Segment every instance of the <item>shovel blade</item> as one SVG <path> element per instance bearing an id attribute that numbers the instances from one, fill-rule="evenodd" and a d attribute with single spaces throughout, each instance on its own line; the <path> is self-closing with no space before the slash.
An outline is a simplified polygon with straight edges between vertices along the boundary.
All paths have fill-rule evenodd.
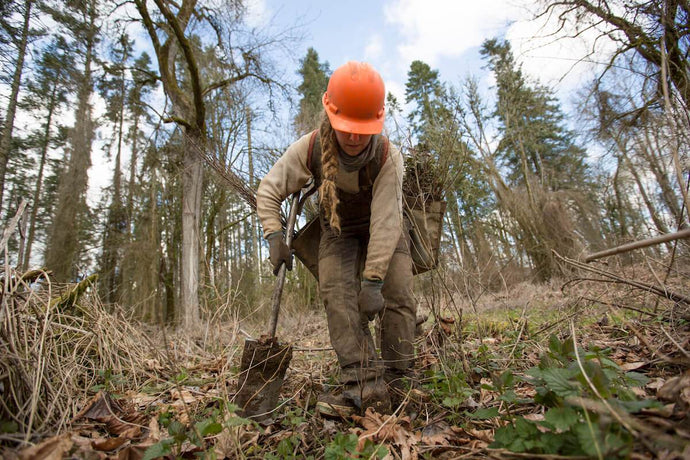
<path id="1" fill-rule="evenodd" d="M 292 346 L 280 344 L 276 338 L 262 337 L 258 340 L 246 339 L 241 362 L 241 368 L 238 383 L 238 390 L 235 397 L 235 403 L 240 407 L 244 416 L 259 421 L 269 418 L 277 405 L 280 394 L 280 389 L 284 379 L 286 371 L 292 358 Z"/>

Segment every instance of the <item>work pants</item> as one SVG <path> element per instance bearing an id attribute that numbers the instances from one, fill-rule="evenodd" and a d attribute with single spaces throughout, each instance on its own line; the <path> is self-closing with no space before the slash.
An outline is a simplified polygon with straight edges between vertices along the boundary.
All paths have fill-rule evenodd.
<path id="1" fill-rule="evenodd" d="M 343 371 L 341 377 L 344 382 L 366 379 L 380 374 L 384 367 L 391 370 L 404 371 L 411 367 L 414 356 L 414 339 L 416 312 L 416 304 L 412 292 L 413 279 L 412 264 L 409 247 L 409 232 L 403 231 L 390 263 L 383 285 L 384 309 L 380 314 L 381 328 L 381 360 L 379 360 L 366 317 L 360 315 L 358 301 L 361 278 L 367 251 L 368 235 L 349 234 L 345 231 L 338 235 L 327 227 L 322 229 L 319 251 L 319 288 L 326 310 L 330 338 Z"/>

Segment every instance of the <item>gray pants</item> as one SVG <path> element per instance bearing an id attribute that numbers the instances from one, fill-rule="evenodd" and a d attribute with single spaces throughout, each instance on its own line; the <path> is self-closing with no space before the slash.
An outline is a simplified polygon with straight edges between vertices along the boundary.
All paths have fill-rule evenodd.
<path id="1" fill-rule="evenodd" d="M 360 380 L 362 371 L 368 373 L 381 367 L 366 318 L 360 316 L 358 303 L 361 275 L 366 257 L 368 237 L 344 233 L 339 236 L 328 229 L 323 229 L 319 250 L 319 287 L 326 309 L 330 338 L 343 372 L 343 381 Z M 416 306 L 412 292 L 413 279 L 412 264 L 409 248 L 409 234 L 405 231 L 400 239 L 386 274 L 382 292 L 385 302 L 384 309 L 380 315 L 382 357 L 385 368 L 403 371 L 411 367 L 414 356 L 414 341 Z"/>

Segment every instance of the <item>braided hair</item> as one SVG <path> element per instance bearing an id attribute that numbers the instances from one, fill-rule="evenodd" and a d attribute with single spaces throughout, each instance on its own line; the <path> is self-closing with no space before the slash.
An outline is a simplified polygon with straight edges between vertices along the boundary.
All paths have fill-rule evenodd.
<path id="1" fill-rule="evenodd" d="M 336 178 L 339 166 L 338 153 L 338 145 L 336 135 L 324 110 L 319 130 L 322 158 L 322 182 L 319 189 L 319 203 L 327 218 L 331 227 L 339 234 L 341 230 L 340 223 L 340 218 L 337 212 L 337 207 L 339 200 L 336 191 Z"/>

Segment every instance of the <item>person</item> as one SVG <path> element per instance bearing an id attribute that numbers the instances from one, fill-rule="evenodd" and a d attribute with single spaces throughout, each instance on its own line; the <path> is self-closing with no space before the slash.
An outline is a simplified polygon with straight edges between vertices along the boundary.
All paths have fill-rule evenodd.
<path id="1" fill-rule="evenodd" d="M 399 150 L 383 136 L 385 87 L 380 75 L 370 64 L 351 61 L 334 70 L 322 99 L 323 114 L 318 130 L 301 138 L 290 146 L 261 181 L 257 193 L 257 212 L 269 244 L 270 260 L 276 272 L 282 263 L 292 267 L 291 253 L 284 241 L 280 215 L 280 204 L 291 194 L 299 190 L 313 177 L 318 190 L 321 233 L 318 254 L 319 290 L 325 306 L 330 339 L 340 364 L 340 392 L 329 392 L 320 396 L 319 404 L 322 409 L 326 405 L 339 411 L 349 408 L 363 411 L 369 406 L 384 414 L 391 409 L 390 388 L 400 388 L 413 363 L 416 305 L 412 291 L 413 272 L 409 246 L 409 232 L 404 230 L 402 203 L 403 158 Z M 368 324 L 378 316 L 380 320 L 381 357 L 379 357 Z"/>

